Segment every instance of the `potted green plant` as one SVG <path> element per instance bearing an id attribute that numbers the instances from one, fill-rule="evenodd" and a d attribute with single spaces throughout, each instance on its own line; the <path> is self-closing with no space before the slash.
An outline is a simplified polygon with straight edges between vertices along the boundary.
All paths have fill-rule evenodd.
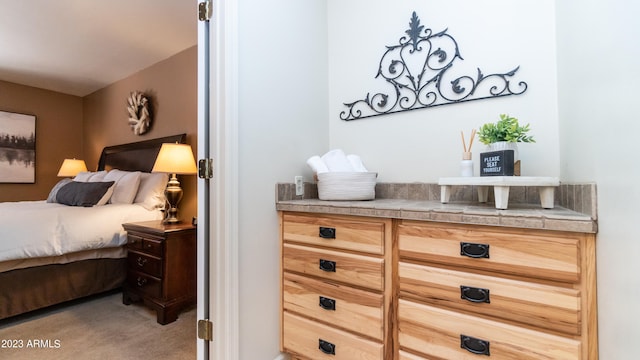
<path id="1" fill-rule="evenodd" d="M 487 123 L 481 126 L 477 134 L 480 141 L 489 147 L 488 151 L 507 150 L 514 150 L 514 160 L 517 162 L 519 158 L 517 143 L 521 142 L 528 143 L 535 143 L 533 136 L 527 134 L 530 130 L 529 123 L 523 126 L 519 124 L 518 119 L 505 114 L 500 114 L 500 120 L 495 123 Z"/>
<path id="2" fill-rule="evenodd" d="M 528 124 L 522 126 L 520 125 L 517 118 L 501 113 L 499 122 L 493 123 L 487 123 L 481 126 L 478 133 L 480 141 L 486 145 L 503 141 L 515 143 L 519 142 L 534 143 L 535 141 L 532 136 L 528 136 L 527 134 L 530 130 L 530 125 Z"/>

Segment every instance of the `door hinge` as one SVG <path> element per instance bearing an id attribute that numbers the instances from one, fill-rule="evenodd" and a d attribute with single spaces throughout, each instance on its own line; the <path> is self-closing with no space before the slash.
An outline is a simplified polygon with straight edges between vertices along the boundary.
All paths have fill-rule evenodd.
<path id="1" fill-rule="evenodd" d="M 212 5 L 211 1 L 203 1 L 205 2 L 200 2 L 198 5 L 198 13 L 199 21 L 208 21 L 211 19 L 212 15 Z"/>
<path id="2" fill-rule="evenodd" d="M 203 179 L 211 179 L 213 176 L 213 159 L 209 158 L 205 158 L 207 159 L 199 159 L 198 166 L 198 176 Z"/>
<path id="3" fill-rule="evenodd" d="M 213 324 L 210 320 L 206 319 L 204 320 L 198 320 L 197 326 L 198 338 L 207 341 L 213 341 Z"/>

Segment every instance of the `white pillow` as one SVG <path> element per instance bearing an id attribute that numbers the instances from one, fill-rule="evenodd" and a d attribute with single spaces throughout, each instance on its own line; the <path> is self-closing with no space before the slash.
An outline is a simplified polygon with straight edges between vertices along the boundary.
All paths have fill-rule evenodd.
<path id="1" fill-rule="evenodd" d="M 132 204 L 136 196 L 139 186 L 141 173 L 137 171 L 135 172 L 131 172 L 114 169 L 108 172 L 102 181 L 115 181 L 113 193 L 109 202 L 113 204 Z"/>
<path id="2" fill-rule="evenodd" d="M 137 195 L 134 200 L 134 203 L 139 204 L 146 208 L 148 210 L 152 210 L 165 207 L 165 197 L 164 193 L 168 180 L 168 174 L 164 173 L 141 173 L 141 179 Z"/>
<path id="3" fill-rule="evenodd" d="M 99 171 L 92 174 L 89 179 L 88 181 L 91 182 L 102 182 L 106 181 L 104 179 L 108 172 L 105 170 L 101 171 Z"/>
<path id="4" fill-rule="evenodd" d="M 109 187 L 103 196 L 94 206 L 101 206 L 107 204 L 110 200 L 113 194 L 116 184 L 114 183 L 113 185 Z"/>
<path id="5" fill-rule="evenodd" d="M 65 185 L 72 181 L 72 179 L 70 178 L 65 178 L 61 180 L 52 188 L 50 192 L 46 201 L 48 203 L 55 203 L 57 202 L 56 198 L 58 190 Z"/>
<path id="6" fill-rule="evenodd" d="M 92 172 L 89 171 L 85 172 L 81 172 L 76 175 L 73 180 L 79 182 L 90 182 L 88 181 L 97 182 L 102 182 L 107 172 L 107 171 L 102 170 L 104 171 Z"/>

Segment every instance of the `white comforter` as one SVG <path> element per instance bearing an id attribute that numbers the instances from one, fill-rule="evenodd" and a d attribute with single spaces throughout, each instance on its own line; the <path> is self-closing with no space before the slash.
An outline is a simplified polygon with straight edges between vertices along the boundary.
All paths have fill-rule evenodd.
<path id="1" fill-rule="evenodd" d="M 0 202 L 0 261 L 39 257 L 54 256 L 86 250 L 112 247 L 116 247 L 126 243 L 126 233 L 120 224 L 131 222 L 157 220 L 162 219 L 162 213 L 157 210 L 150 211 L 139 205 L 111 204 L 93 207 L 76 207 L 42 201 Z"/>

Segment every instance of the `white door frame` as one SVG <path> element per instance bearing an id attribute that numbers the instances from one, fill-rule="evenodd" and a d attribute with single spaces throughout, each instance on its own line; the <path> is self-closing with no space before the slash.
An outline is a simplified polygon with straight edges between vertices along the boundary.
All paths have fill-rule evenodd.
<path id="1" fill-rule="evenodd" d="M 210 319 L 213 323 L 213 342 L 197 341 L 197 360 L 239 360 L 239 284 L 238 225 L 238 116 L 237 5 L 235 0 L 214 0 L 212 4 L 212 17 L 208 24 L 199 21 L 198 28 L 198 159 L 213 158 L 213 178 L 207 181 L 198 179 L 198 319 Z M 201 223 L 207 220 L 208 226 Z"/>

